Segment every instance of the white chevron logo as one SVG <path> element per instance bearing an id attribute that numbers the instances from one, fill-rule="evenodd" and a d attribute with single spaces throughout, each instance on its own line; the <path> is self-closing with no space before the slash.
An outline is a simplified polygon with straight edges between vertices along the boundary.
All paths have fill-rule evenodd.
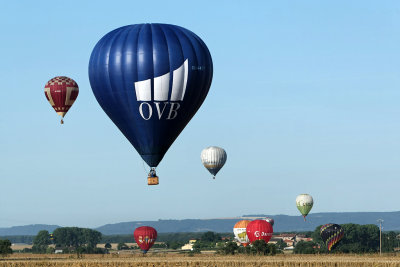
<path id="1" fill-rule="evenodd" d="M 173 71 L 172 91 L 171 94 L 170 99 L 168 99 L 169 91 L 170 76 L 170 72 L 160 76 L 154 78 L 153 98 L 152 100 L 151 87 L 151 79 L 135 82 L 135 88 L 137 101 L 183 101 L 186 89 L 188 76 L 188 60 L 187 58 L 180 67 Z"/>

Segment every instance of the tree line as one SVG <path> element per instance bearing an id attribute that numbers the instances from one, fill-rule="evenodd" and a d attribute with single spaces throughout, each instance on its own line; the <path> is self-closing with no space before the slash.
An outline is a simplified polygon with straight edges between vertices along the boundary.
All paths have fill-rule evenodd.
<path id="1" fill-rule="evenodd" d="M 342 239 L 333 250 L 329 252 L 326 247 L 320 236 L 320 226 L 317 227 L 311 236 L 314 240 L 311 242 L 307 242 L 301 241 L 297 243 L 294 249 L 294 253 L 301 254 L 330 253 L 375 253 L 379 251 L 379 227 L 372 224 L 367 225 L 349 224 L 343 224 L 341 225 L 344 230 L 344 235 Z M 382 252 L 394 252 L 396 247 L 400 247 L 400 241 L 397 237 L 398 233 L 391 231 L 382 233 Z"/>
<path id="2" fill-rule="evenodd" d="M 204 232 L 181 232 L 177 233 L 158 233 L 157 238 L 157 242 L 176 242 L 185 244 L 186 243 L 190 240 L 194 239 L 198 240 L 201 239 Z M 101 243 L 129 243 L 134 242 L 133 238 L 133 234 L 128 234 L 126 235 L 104 235 L 103 234 Z M 218 233 L 218 235 L 222 238 L 232 238 L 232 240 L 234 236 L 233 233 Z"/>
<path id="3" fill-rule="evenodd" d="M 87 253 L 104 253 L 103 249 L 96 247 L 102 238 L 102 234 L 98 231 L 86 228 L 72 227 L 62 227 L 54 230 L 52 234 L 45 230 L 40 231 L 33 240 L 33 244 L 31 252 L 36 253 L 51 253 L 58 249 L 62 250 L 64 253 L 68 253 L 75 252 L 78 254 Z M 54 247 L 50 247 L 51 243 L 55 245 Z"/>
<path id="4" fill-rule="evenodd" d="M 0 239 L 0 253 L 3 257 L 9 255 L 7 254 L 12 254 L 13 250 L 12 252 L 11 245 L 12 245 L 10 241 L 11 240 L 3 239 L 5 240 Z"/>
<path id="5" fill-rule="evenodd" d="M 33 245 L 32 249 L 25 249 L 24 252 L 43 253 L 52 253 L 57 249 L 61 249 L 66 253 L 76 252 L 77 253 L 104 253 L 111 247 L 111 243 L 118 243 L 118 249 L 133 249 L 125 244 L 134 242 L 133 235 L 114 235 L 104 236 L 98 231 L 86 228 L 70 227 L 62 227 L 56 229 L 52 234 L 45 230 L 40 231 L 37 235 L 31 238 Z M 238 246 L 234 240 L 233 234 L 229 233 L 217 233 L 209 231 L 210 232 L 192 233 L 160 233 L 157 239 L 158 242 L 163 242 L 163 244 L 155 244 L 152 248 L 178 249 L 193 239 L 197 240 L 193 246 L 193 254 L 202 250 L 216 250 L 220 253 L 225 254 L 252 254 L 271 255 L 282 252 L 286 245 L 281 239 L 277 244 L 263 244 L 259 242 L 247 247 Z M 345 233 L 344 237 L 330 253 L 370 253 L 379 251 L 379 228 L 375 225 L 342 224 Z M 308 237 L 312 237 L 314 241 L 310 242 L 299 241 L 296 245 L 293 253 L 302 254 L 328 253 L 325 245 L 320 236 L 320 225 L 312 232 L 302 232 Z M 400 247 L 400 241 L 397 237 L 398 233 L 391 231 L 382 233 L 382 252 L 393 252 L 395 248 Z M 12 240 L 0 240 L 0 253 L 10 253 Z M 12 239 L 23 240 L 29 240 L 28 236 L 17 236 Z M 105 243 L 109 245 L 104 248 L 99 248 L 95 247 L 100 243 Z M 6 248 L 9 243 L 9 249 Z"/>

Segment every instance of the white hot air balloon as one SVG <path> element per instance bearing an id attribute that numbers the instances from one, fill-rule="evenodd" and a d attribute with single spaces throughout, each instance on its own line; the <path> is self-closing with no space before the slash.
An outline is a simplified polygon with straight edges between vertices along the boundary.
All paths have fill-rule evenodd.
<path id="1" fill-rule="evenodd" d="M 219 147 L 213 146 L 206 148 L 202 150 L 201 155 L 201 160 L 203 164 L 208 171 L 212 174 L 214 179 L 216 175 L 219 171 L 224 165 L 227 159 L 227 155 L 224 149 Z"/>

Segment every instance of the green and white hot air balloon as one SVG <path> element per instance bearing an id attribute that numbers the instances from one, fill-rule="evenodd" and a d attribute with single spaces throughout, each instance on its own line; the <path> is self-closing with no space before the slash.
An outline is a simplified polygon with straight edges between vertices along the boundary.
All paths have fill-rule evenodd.
<path id="1" fill-rule="evenodd" d="M 312 208 L 313 206 L 313 198 L 308 194 L 301 194 L 297 196 L 296 201 L 296 205 L 298 209 L 303 216 L 304 218 L 304 222 L 306 219 L 306 217 Z"/>

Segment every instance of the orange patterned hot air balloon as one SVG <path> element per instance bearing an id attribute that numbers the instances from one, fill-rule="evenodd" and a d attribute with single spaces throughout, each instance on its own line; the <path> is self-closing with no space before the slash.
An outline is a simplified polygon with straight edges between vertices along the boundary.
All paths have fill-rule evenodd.
<path id="1" fill-rule="evenodd" d="M 57 76 L 47 82 L 44 89 L 46 98 L 52 106 L 59 116 L 60 115 L 62 117 L 61 124 L 63 124 L 63 119 L 64 117 L 75 101 L 79 93 L 79 88 L 77 84 L 73 79 L 63 76 Z"/>
<path id="2" fill-rule="evenodd" d="M 234 225 L 233 231 L 236 238 L 245 248 L 249 243 L 249 240 L 247 236 L 246 229 L 247 225 L 252 221 L 249 220 L 241 220 Z"/>

